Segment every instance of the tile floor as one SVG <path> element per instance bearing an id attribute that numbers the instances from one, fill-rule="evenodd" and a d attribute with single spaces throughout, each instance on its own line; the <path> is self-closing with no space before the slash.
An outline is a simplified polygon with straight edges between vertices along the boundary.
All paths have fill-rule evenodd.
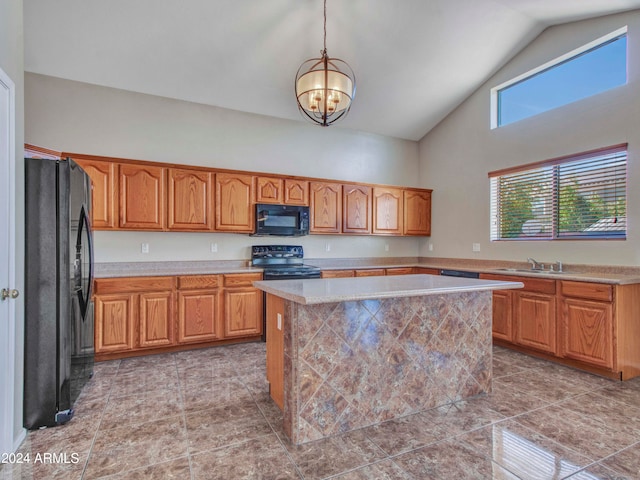
<path id="1" fill-rule="evenodd" d="M 0 471 L 0 479 L 311 479 L 369 480 L 394 479 L 640 479 L 640 379 L 623 383 L 607 380 L 499 348 L 494 349 L 494 393 L 298 447 L 290 445 L 281 431 L 281 414 L 269 399 L 265 378 L 265 344 L 252 343 L 96 364 L 95 375 L 78 400 L 76 417 L 65 426 L 31 432 L 18 452 L 45 460 L 44 453 L 59 453 L 58 462 L 4 465 Z"/>

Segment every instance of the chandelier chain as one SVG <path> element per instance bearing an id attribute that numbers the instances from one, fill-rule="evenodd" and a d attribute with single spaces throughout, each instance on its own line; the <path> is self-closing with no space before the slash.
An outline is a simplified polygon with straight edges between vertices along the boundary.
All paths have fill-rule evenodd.
<path id="1" fill-rule="evenodd" d="M 326 27 L 327 17 L 326 0 L 324 0 L 324 39 L 323 44 L 325 49 L 321 52 L 323 56 L 327 56 L 326 39 Z"/>

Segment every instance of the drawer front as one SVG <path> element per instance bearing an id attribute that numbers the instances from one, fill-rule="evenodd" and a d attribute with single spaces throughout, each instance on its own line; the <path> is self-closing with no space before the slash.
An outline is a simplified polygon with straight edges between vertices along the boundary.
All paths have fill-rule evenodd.
<path id="1" fill-rule="evenodd" d="M 182 276 L 178 277 L 178 288 L 182 290 L 189 289 L 199 289 L 216 288 L 221 284 L 220 275 L 192 275 L 190 276 Z"/>
<path id="2" fill-rule="evenodd" d="M 399 268 L 390 268 L 386 269 L 386 275 L 408 275 L 413 274 L 413 267 L 401 267 Z"/>
<path id="3" fill-rule="evenodd" d="M 256 273 L 236 274 L 227 274 L 223 275 L 224 279 L 224 287 L 237 287 L 252 286 L 252 282 L 262 280 L 262 275 L 261 271 Z"/>
<path id="4" fill-rule="evenodd" d="M 362 270 L 355 270 L 355 276 L 357 277 L 374 276 L 384 276 L 385 274 L 385 269 L 366 269 Z"/>
<path id="5" fill-rule="evenodd" d="M 509 281 L 522 282 L 525 286 L 519 291 L 527 291 L 548 294 L 556 294 L 556 281 L 554 280 L 538 278 L 515 276 L 511 275 L 491 274 L 481 274 L 479 279 L 486 279 L 502 281 Z"/>
<path id="6" fill-rule="evenodd" d="M 174 289 L 175 277 L 119 277 L 117 278 L 100 278 L 95 280 L 94 285 L 94 294 L 124 293 L 154 291 L 164 291 Z"/>
<path id="7" fill-rule="evenodd" d="M 563 296 L 581 298 L 604 301 L 613 301 L 613 286 L 606 284 L 569 281 L 561 281 L 561 291 Z"/>

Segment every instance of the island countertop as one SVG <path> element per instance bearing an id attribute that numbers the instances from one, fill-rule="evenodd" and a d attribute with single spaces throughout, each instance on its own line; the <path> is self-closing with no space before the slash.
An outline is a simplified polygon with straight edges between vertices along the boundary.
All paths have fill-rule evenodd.
<path id="1" fill-rule="evenodd" d="M 508 281 L 486 280 L 420 274 L 414 275 L 314 279 L 296 280 L 253 281 L 255 287 L 267 293 L 304 305 L 386 298 L 393 298 L 445 294 L 463 292 L 522 288 L 524 284 L 520 282 Z"/>

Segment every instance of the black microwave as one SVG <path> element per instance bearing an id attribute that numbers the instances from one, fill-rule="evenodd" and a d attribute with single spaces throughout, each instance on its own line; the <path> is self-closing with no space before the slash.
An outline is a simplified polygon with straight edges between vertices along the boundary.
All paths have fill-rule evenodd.
<path id="1" fill-rule="evenodd" d="M 305 206 L 266 204 L 256 204 L 255 227 L 255 236 L 301 236 L 309 234 L 309 207 Z"/>

